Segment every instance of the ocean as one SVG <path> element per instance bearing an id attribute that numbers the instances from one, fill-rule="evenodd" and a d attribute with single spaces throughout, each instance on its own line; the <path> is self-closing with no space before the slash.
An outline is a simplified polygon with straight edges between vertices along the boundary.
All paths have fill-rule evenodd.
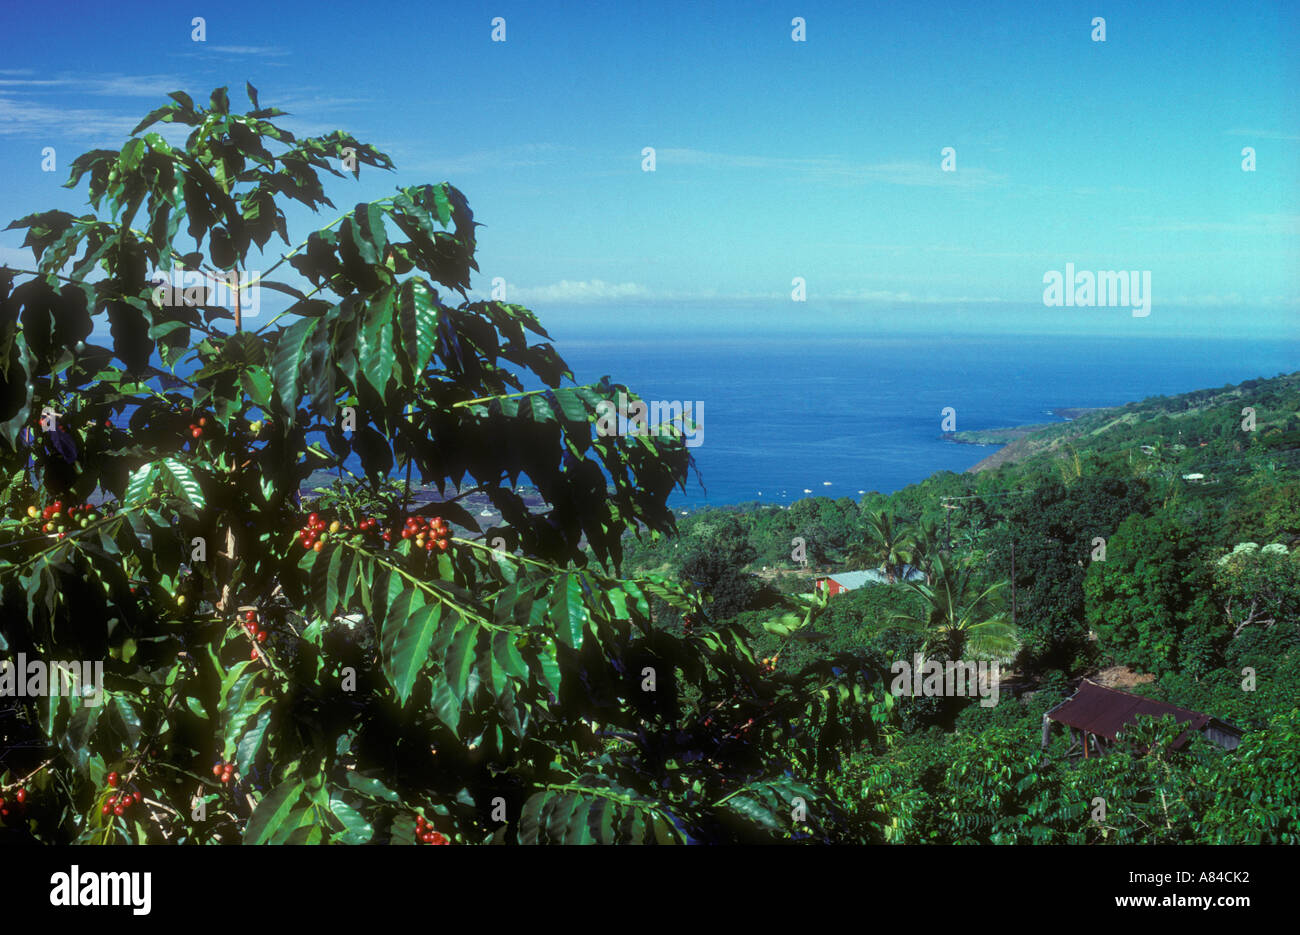
<path id="1" fill-rule="evenodd" d="M 892 492 L 942 470 L 962 472 L 998 449 L 994 447 L 959 444 L 941 438 L 944 408 L 953 408 L 957 431 L 1061 421 L 1050 413 L 1056 408 L 1109 406 L 1300 370 L 1300 350 L 1294 342 L 1195 338 L 1024 337 L 1020 336 L 876 337 L 832 333 L 811 337 L 700 337 L 677 341 L 567 339 L 557 332 L 556 346 L 581 382 L 596 381 L 605 373 L 648 400 L 703 402 L 702 442 L 693 450 L 704 487 L 694 480 L 670 500 L 679 509 L 757 501 L 784 504 L 809 495 L 858 498 L 863 491 Z"/>
<path id="2" fill-rule="evenodd" d="M 1149 397 L 1223 386 L 1300 370 L 1300 342 L 1288 336 L 1259 339 L 1168 335 L 1133 337 L 1052 335 L 890 334 L 840 323 L 798 334 L 748 333 L 727 336 L 680 324 L 666 333 L 644 327 L 607 336 L 611 331 L 578 319 L 549 326 L 557 349 L 583 384 L 607 375 L 647 400 L 703 403 L 701 443 L 692 449 L 700 473 L 669 499 L 676 510 L 758 501 L 785 505 L 808 495 L 858 498 L 866 491 L 892 492 L 942 470 L 962 472 L 995 451 L 997 447 L 960 444 L 942 439 L 944 409 L 955 410 L 955 430 L 986 429 L 1058 421 L 1053 409 L 1120 405 Z"/>

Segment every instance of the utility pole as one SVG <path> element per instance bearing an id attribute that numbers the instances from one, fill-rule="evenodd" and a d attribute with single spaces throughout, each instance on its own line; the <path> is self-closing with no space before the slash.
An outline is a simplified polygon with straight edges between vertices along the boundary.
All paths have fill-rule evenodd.
<path id="1" fill-rule="evenodd" d="M 951 511 L 960 508 L 956 506 L 951 505 L 946 501 L 950 498 L 944 497 L 942 502 L 942 506 L 945 510 L 945 530 L 946 552 L 951 556 L 952 546 L 950 527 Z"/>
<path id="2" fill-rule="evenodd" d="M 1013 537 L 1010 544 L 1011 574 L 1012 598 L 1012 625 L 1015 626 L 1016 622 L 1017 603 L 1016 602 L 1016 582 L 1015 559 L 1015 542 Z"/>

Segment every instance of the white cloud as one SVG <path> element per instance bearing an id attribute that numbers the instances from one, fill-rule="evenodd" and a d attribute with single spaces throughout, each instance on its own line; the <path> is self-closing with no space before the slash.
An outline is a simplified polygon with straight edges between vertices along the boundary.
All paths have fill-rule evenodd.
<path id="1" fill-rule="evenodd" d="M 153 98 L 159 103 L 165 101 L 168 93 L 184 86 L 184 80 L 172 75 L 81 75 L 73 73 L 61 73 L 48 77 L 0 78 L 0 136 L 36 138 L 106 138 L 115 142 L 128 135 L 145 111 L 134 112 L 136 105 L 129 105 L 131 113 L 61 103 L 69 98 L 84 103 L 87 97 Z"/>
<path id="2" fill-rule="evenodd" d="M 941 170 L 937 158 L 933 163 L 917 162 L 865 163 L 849 161 L 838 157 L 789 157 L 718 153 L 685 148 L 663 148 L 656 151 L 657 160 L 668 165 L 691 165 L 728 169 L 753 169 L 802 174 L 816 181 L 850 184 L 880 183 L 897 185 L 966 188 L 985 188 L 1003 184 L 1005 177 L 993 171 L 976 167 L 947 172 Z"/>
<path id="3" fill-rule="evenodd" d="M 108 96 L 163 97 L 183 86 L 183 80 L 171 75 L 79 75 L 65 74 L 50 78 L 0 78 L 0 87 L 46 89 L 66 88 L 81 94 Z"/>
<path id="4" fill-rule="evenodd" d="M 615 284 L 594 279 L 582 281 L 565 280 L 541 287 L 523 287 L 507 284 L 506 301 L 528 305 L 596 303 L 620 300 L 635 300 L 653 303 L 719 302 L 724 303 L 767 303 L 790 300 L 789 290 L 765 292 L 727 292 L 710 289 L 694 291 L 653 291 L 640 284 L 629 282 Z M 987 297 L 940 295 L 931 293 L 919 294 L 903 291 L 857 289 L 842 289 L 828 292 L 810 292 L 809 302 L 841 302 L 919 305 L 948 305 L 968 303 L 998 303 L 1007 301 L 1000 297 Z M 471 289 L 471 299 L 483 300 L 489 297 L 485 294 Z"/>
<path id="5" fill-rule="evenodd" d="M 562 303 L 589 303 L 634 298 L 647 298 L 651 295 L 645 287 L 635 283 L 607 283 L 598 279 L 579 281 L 564 280 L 549 285 L 533 287 L 524 287 L 507 284 L 506 301 L 523 304 Z M 471 290 L 471 296 L 480 300 L 488 298 L 485 294 Z"/>
<path id="6" fill-rule="evenodd" d="M 239 55 L 252 55 L 281 56 L 290 54 L 289 50 L 274 46 L 254 46 L 222 45 L 210 47 L 210 51 Z"/>
<path id="7" fill-rule="evenodd" d="M 538 167 L 555 162 L 558 154 L 572 148 L 548 143 L 527 143 L 477 151 L 465 154 L 440 158 L 406 161 L 395 146 L 388 150 L 405 170 L 415 173 L 441 175 L 444 179 L 481 171 Z"/>
<path id="8" fill-rule="evenodd" d="M 931 294 L 917 295 L 906 291 L 900 292 L 884 290 L 842 290 L 827 296 L 827 301 L 849 301 L 871 303 L 893 303 L 909 305 L 948 305 L 973 303 L 978 304 L 994 304 L 1007 301 L 1001 297 L 943 296 Z"/>
<path id="9" fill-rule="evenodd" d="M 127 136 L 139 120 L 139 116 L 126 116 L 88 108 L 67 108 L 34 103 L 9 97 L 0 97 L 0 135 L 41 138 L 71 138 L 106 137 L 117 139 Z"/>

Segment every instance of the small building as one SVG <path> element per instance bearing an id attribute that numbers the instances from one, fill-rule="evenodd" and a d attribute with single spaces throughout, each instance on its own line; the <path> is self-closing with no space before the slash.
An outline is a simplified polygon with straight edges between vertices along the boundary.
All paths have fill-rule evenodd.
<path id="1" fill-rule="evenodd" d="M 1043 715 L 1042 746 L 1045 750 L 1049 743 L 1052 723 L 1062 724 L 1069 730 L 1074 741 L 1069 749 L 1072 754 L 1079 747 L 1087 760 L 1090 750 L 1096 755 L 1104 755 L 1124 728 L 1134 723 L 1140 714 L 1159 718 L 1168 714 L 1187 727 L 1172 743 L 1174 750 L 1186 745 L 1193 733 L 1198 733 L 1227 750 L 1236 749 L 1244 732 L 1233 725 L 1205 714 L 1124 691 L 1108 688 L 1085 678 L 1071 697 L 1048 711 Z"/>
<path id="2" fill-rule="evenodd" d="M 816 590 L 825 590 L 832 596 L 859 588 L 866 585 L 888 583 L 888 576 L 877 569 L 863 570 L 838 573 L 816 577 L 815 582 Z M 924 580 L 924 574 L 919 570 L 905 564 L 897 580 L 902 581 Z"/>

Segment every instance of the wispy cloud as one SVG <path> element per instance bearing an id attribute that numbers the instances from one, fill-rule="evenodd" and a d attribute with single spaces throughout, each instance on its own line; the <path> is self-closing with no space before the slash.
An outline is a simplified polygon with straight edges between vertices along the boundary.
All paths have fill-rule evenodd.
<path id="1" fill-rule="evenodd" d="M 13 77 L 27 72 L 5 71 L 0 79 L 0 136 L 54 139 L 63 138 L 85 139 L 98 138 L 119 139 L 127 135 L 138 122 L 143 112 L 136 109 L 136 105 L 102 108 L 85 106 L 91 98 L 153 98 L 161 102 L 169 92 L 184 86 L 184 80 L 174 75 L 158 74 L 139 75 L 58 73 L 50 77 Z"/>
<path id="2" fill-rule="evenodd" d="M 64 73 L 51 78 L 0 78 L 0 88 L 35 90 L 67 89 L 77 93 L 100 96 L 161 97 L 183 86 L 183 79 L 173 75 L 160 74 L 152 75 L 81 75 Z M 0 72 L 0 74 L 17 74 L 17 72 Z"/>
<path id="3" fill-rule="evenodd" d="M 944 172 L 940 168 L 938 159 L 929 163 L 912 161 L 881 163 L 856 162 L 838 157 L 783 157 L 779 156 L 719 153 L 686 148 L 663 148 L 656 151 L 657 161 L 670 165 L 692 165 L 710 168 L 771 171 L 800 174 L 815 180 L 832 183 L 851 184 L 877 183 L 912 186 L 950 187 L 971 189 L 992 187 L 1006 182 L 1005 175 L 978 167 L 962 168 L 952 172 Z"/>
<path id="4" fill-rule="evenodd" d="M 633 300 L 650 304 L 706 302 L 719 303 L 757 303 L 790 302 L 789 290 L 732 292 L 714 289 L 704 289 L 693 291 L 653 290 L 634 282 L 608 283 L 598 279 L 575 281 L 565 280 L 545 286 L 525 287 L 507 284 L 506 295 L 508 301 L 531 305 L 600 303 L 622 300 Z M 830 292 L 810 291 L 808 299 L 810 303 L 845 303 L 923 305 L 948 305 L 974 303 L 994 304 L 1006 301 L 1003 297 L 989 296 L 945 295 L 899 291 L 864 289 L 839 289 Z M 486 294 L 471 289 L 470 299 L 487 299 Z"/>
<path id="5" fill-rule="evenodd" d="M 996 304 L 1007 301 L 1001 297 L 987 296 L 943 296 L 930 293 L 922 294 L 884 290 L 841 290 L 826 297 L 826 301 L 841 302 L 886 303 L 916 305 Z"/>
<path id="6" fill-rule="evenodd" d="M 230 45 L 220 45 L 209 47 L 210 51 L 227 54 L 240 55 L 283 56 L 290 54 L 290 50 L 274 46 L 252 46 Z"/>
<path id="7" fill-rule="evenodd" d="M 0 77 L 0 135 L 39 138 L 108 138 L 107 143 L 119 143 L 137 124 L 147 108 L 140 104 L 123 103 L 113 111 L 84 106 L 97 97 L 153 98 L 155 104 L 165 103 L 168 94 L 179 89 L 191 92 L 199 106 L 207 105 L 206 89 L 195 88 L 193 80 L 166 74 L 136 75 L 88 75 L 64 74 L 49 78 Z M 262 103 L 279 107 L 287 112 L 320 114 L 331 109 L 341 110 L 374 103 L 364 97 L 311 93 L 317 89 L 301 88 L 274 99 L 269 97 Z M 304 121 L 291 116 L 283 119 L 283 125 L 300 136 L 337 130 L 338 124 L 328 120 Z M 171 142 L 184 139 L 189 130 L 178 125 L 158 124 L 153 128 Z M 232 107 L 246 107 L 242 86 L 231 86 Z M 71 106 L 61 105 L 62 100 L 76 102 Z"/>
<path id="8" fill-rule="evenodd" d="M 96 109 L 62 107 L 9 97 L 0 96 L 0 135 L 35 138 L 52 138 L 125 137 L 139 121 L 139 115 L 127 116 Z"/>
<path id="9" fill-rule="evenodd" d="M 244 56 L 262 59 L 261 64 L 283 66 L 287 62 L 279 61 L 269 62 L 265 59 L 285 59 L 293 54 L 293 50 L 281 46 L 269 45 L 253 45 L 235 44 L 211 45 L 205 42 L 190 42 L 177 47 L 168 48 L 165 54 L 170 57 L 204 61 L 228 60 L 232 57 Z"/>
<path id="10" fill-rule="evenodd" d="M 475 172 L 537 167 L 554 163 L 564 153 L 573 148 L 549 143 L 527 143 L 481 150 L 463 154 L 412 161 L 401 160 L 402 167 L 414 172 L 429 173 L 450 177 L 463 175 Z"/>
<path id="11" fill-rule="evenodd" d="M 563 280 L 553 284 L 531 287 L 508 284 L 506 290 L 507 301 L 525 304 L 534 303 L 555 303 L 560 302 L 578 304 L 600 302 L 633 298 L 641 299 L 650 297 L 650 293 L 644 286 L 634 283 L 608 283 L 598 279 L 577 281 Z M 486 299 L 488 295 L 471 290 L 471 298 Z"/>

